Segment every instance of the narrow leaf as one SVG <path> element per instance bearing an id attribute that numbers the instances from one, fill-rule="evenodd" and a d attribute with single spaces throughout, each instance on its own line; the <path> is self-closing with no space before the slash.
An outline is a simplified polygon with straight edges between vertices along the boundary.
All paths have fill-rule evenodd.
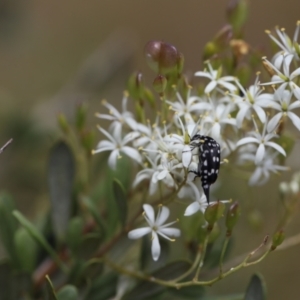
<path id="1" fill-rule="evenodd" d="M 64 264 L 63 264 L 53 248 L 50 245 L 47 241 L 32 223 L 27 220 L 19 211 L 14 211 L 13 214 L 16 218 L 27 231 L 34 240 L 43 247 L 63 271 L 66 271 Z"/>
<path id="2" fill-rule="evenodd" d="M 266 291 L 264 282 L 263 277 L 259 274 L 254 274 L 251 279 L 246 292 L 244 300 L 265 300 L 266 298 Z"/>
<path id="3" fill-rule="evenodd" d="M 12 217 L 12 212 L 15 208 L 14 203 L 12 199 L 8 194 L 2 193 L 0 195 L 0 237 L 7 254 L 10 256 L 11 260 L 14 264 L 17 264 L 18 260 L 18 255 L 17 257 L 14 241 L 14 235 L 17 229 L 17 223 L 13 216 Z"/>
<path id="4" fill-rule="evenodd" d="M 114 197 L 117 205 L 119 217 L 123 226 L 126 224 L 127 214 L 128 209 L 127 205 L 127 201 L 125 192 L 124 188 L 122 184 L 119 180 L 115 179 L 113 181 L 113 185 Z"/>
<path id="5" fill-rule="evenodd" d="M 50 153 L 49 163 L 48 168 L 48 180 L 50 192 L 50 196 L 51 204 L 52 209 L 51 214 L 53 229 L 59 242 L 63 242 L 67 228 L 68 222 L 70 218 L 71 214 L 72 202 L 72 192 L 73 182 L 75 171 L 75 163 L 72 152 L 69 147 L 65 142 L 61 141 L 54 146 Z"/>
<path id="6" fill-rule="evenodd" d="M 58 300 L 55 292 L 54 289 L 53 285 L 48 275 L 46 275 L 46 300 Z"/>
<path id="7" fill-rule="evenodd" d="M 77 300 L 79 296 L 78 293 L 77 288 L 75 286 L 71 285 L 67 285 L 62 288 L 62 290 L 61 288 L 57 294 L 57 300 Z"/>

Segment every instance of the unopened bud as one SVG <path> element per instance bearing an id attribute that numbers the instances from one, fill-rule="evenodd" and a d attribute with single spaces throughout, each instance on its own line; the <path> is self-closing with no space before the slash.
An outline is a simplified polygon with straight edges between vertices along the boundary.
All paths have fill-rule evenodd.
<path id="1" fill-rule="evenodd" d="M 95 143 L 95 132 L 93 131 L 86 131 L 81 134 L 81 143 L 83 147 L 87 152 L 87 153 L 91 153 Z"/>
<path id="2" fill-rule="evenodd" d="M 87 108 L 85 104 L 79 104 L 77 107 L 76 111 L 75 122 L 77 130 L 80 131 L 84 128 L 86 120 L 87 110 Z"/>
<path id="3" fill-rule="evenodd" d="M 70 129 L 69 126 L 69 125 L 65 116 L 63 113 L 60 113 L 57 117 L 58 124 L 62 131 L 66 134 L 68 134 Z"/>
<path id="4" fill-rule="evenodd" d="M 278 231 L 273 235 L 272 242 L 271 250 L 275 250 L 279 245 L 281 245 L 284 240 L 285 236 L 283 230 L 280 230 Z"/>
<path id="5" fill-rule="evenodd" d="M 240 214 L 240 208 L 238 202 L 234 202 L 230 207 L 228 210 L 227 214 L 226 219 L 227 235 L 230 236 L 232 231 L 232 230 L 236 224 L 239 218 Z"/>
<path id="6" fill-rule="evenodd" d="M 245 24 L 247 18 L 248 12 L 248 1 L 246 0 L 232 0 L 228 2 L 227 11 L 227 17 L 229 22 L 232 26 L 235 33 L 236 34 L 240 33 L 244 24 Z"/>
<path id="7" fill-rule="evenodd" d="M 148 65 L 156 72 L 165 74 L 173 70 L 177 67 L 179 59 L 179 54 L 177 50 L 173 45 L 160 41 L 150 41 L 145 46 L 144 50 Z"/>
<path id="8" fill-rule="evenodd" d="M 223 214 L 225 207 L 224 203 L 218 201 L 211 204 L 207 207 L 205 212 L 204 215 L 205 219 L 208 223 L 208 229 L 210 232 L 213 228 L 214 223 L 223 216 Z"/>
<path id="9" fill-rule="evenodd" d="M 181 74 L 183 70 L 184 64 L 184 57 L 182 53 L 178 53 L 177 62 L 177 70 L 179 74 Z"/>
<path id="10" fill-rule="evenodd" d="M 162 75 L 157 75 L 159 76 L 156 76 L 153 83 L 153 87 L 156 92 L 160 94 L 164 94 L 162 93 L 164 92 L 167 85 L 167 81 L 166 77 Z"/>
<path id="11" fill-rule="evenodd" d="M 205 46 L 203 52 L 203 59 L 204 61 L 209 59 L 214 56 L 214 55 L 218 53 L 218 48 L 215 42 L 208 42 Z"/>
<path id="12" fill-rule="evenodd" d="M 231 25 L 227 24 L 228 25 L 223 26 L 213 39 L 218 49 L 218 53 L 219 52 L 225 49 L 229 44 L 229 43 L 233 36 L 232 29 Z"/>
<path id="13" fill-rule="evenodd" d="M 141 72 L 134 72 L 129 78 L 127 85 L 128 91 L 130 95 L 133 99 L 140 99 L 141 95 L 143 91 L 144 85 Z"/>
<path id="14" fill-rule="evenodd" d="M 143 95 L 144 100 L 145 100 L 149 103 L 152 108 L 155 108 L 156 106 L 156 100 L 153 94 L 150 89 L 146 88 L 144 88 Z"/>
<path id="15" fill-rule="evenodd" d="M 243 87 L 247 85 L 252 74 L 251 69 L 248 64 L 241 64 L 236 68 L 235 72 L 235 76 L 239 79 L 239 81 Z"/>
<path id="16" fill-rule="evenodd" d="M 263 66 L 267 72 L 268 72 L 271 77 L 277 73 L 274 71 L 274 70 L 265 59 L 266 58 L 262 58 L 262 62 Z"/>

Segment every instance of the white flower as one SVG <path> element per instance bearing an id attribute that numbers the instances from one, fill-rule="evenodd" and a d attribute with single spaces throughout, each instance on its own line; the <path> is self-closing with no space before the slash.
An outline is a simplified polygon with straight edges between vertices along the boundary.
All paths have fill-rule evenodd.
<path id="1" fill-rule="evenodd" d="M 237 146 L 237 147 L 250 143 L 254 143 L 259 145 L 256 152 L 255 160 L 255 164 L 257 164 L 261 163 L 264 158 L 266 150 L 266 147 L 270 147 L 274 149 L 283 155 L 286 156 L 286 154 L 283 148 L 279 145 L 271 141 L 270 140 L 275 137 L 279 137 L 276 134 L 272 133 L 266 133 L 266 125 L 265 123 L 262 134 L 258 132 L 258 130 L 250 132 L 249 135 L 252 135 L 252 137 L 247 137 L 242 139 L 238 141 Z M 254 123 L 256 128 L 257 128 L 255 121 Z"/>
<path id="2" fill-rule="evenodd" d="M 270 172 L 272 172 L 278 174 L 278 171 L 285 171 L 290 169 L 286 166 L 276 165 L 274 162 L 278 154 L 279 153 L 272 153 L 268 151 L 265 156 L 265 159 L 258 163 L 256 163 L 256 168 L 253 173 L 249 180 L 249 184 L 250 186 L 257 185 L 262 185 L 267 182 L 270 176 Z M 249 153 L 243 157 L 245 158 L 243 159 L 247 160 L 251 162 L 255 162 L 256 159 L 255 154 L 251 154 Z"/>
<path id="3" fill-rule="evenodd" d="M 262 85 L 272 85 L 279 84 L 284 88 L 289 87 L 290 89 L 294 94 L 297 99 L 300 99 L 300 88 L 293 80 L 297 78 L 300 74 L 300 68 L 298 68 L 291 73 L 290 72 L 290 65 L 292 61 L 293 57 L 293 55 L 288 54 L 286 55 L 282 54 L 283 56 L 283 61 L 282 65 L 283 73 L 264 57 L 263 60 L 266 65 L 272 69 L 276 74 L 272 76 L 271 82 L 269 82 L 261 84 Z"/>
<path id="4" fill-rule="evenodd" d="M 135 149 L 126 145 L 133 140 L 141 134 L 134 132 L 128 133 L 122 140 L 121 132 L 115 130 L 112 136 L 109 132 L 98 126 L 98 128 L 109 140 L 103 140 L 98 143 L 97 149 L 92 151 L 92 154 L 98 153 L 106 151 L 111 151 L 108 161 L 109 166 L 113 169 L 116 169 L 117 159 L 121 157 L 120 152 L 122 152 L 134 160 L 141 164 L 142 160 L 140 153 Z"/>
<path id="5" fill-rule="evenodd" d="M 180 236 L 180 230 L 176 228 L 170 228 L 171 225 L 177 222 L 177 221 L 165 224 L 164 223 L 169 216 L 170 212 L 169 208 L 162 206 L 159 207 L 159 209 L 156 219 L 155 216 L 154 210 L 152 206 L 148 204 L 143 204 L 144 213 L 144 217 L 148 223 L 149 227 L 145 227 L 133 230 L 128 233 L 128 237 L 131 239 L 137 239 L 149 233 L 151 233 L 152 246 L 151 249 L 153 260 L 157 261 L 160 255 L 160 251 L 161 249 L 158 236 L 159 235 L 171 241 L 175 241 L 169 237 L 174 236 L 176 237 Z"/>
<path id="6" fill-rule="evenodd" d="M 220 104 L 218 105 L 217 105 L 216 109 L 206 116 L 204 117 L 203 122 L 206 126 L 209 125 L 208 128 L 210 128 L 210 133 L 211 137 L 217 140 L 221 139 L 221 128 L 228 124 L 234 126 L 236 126 L 236 122 L 235 118 L 232 118 L 230 114 L 230 110 L 231 106 L 229 105 Z"/>
<path id="7" fill-rule="evenodd" d="M 132 130 L 137 130 L 137 123 L 134 118 L 133 114 L 131 112 L 127 111 L 127 99 L 128 95 L 125 91 L 122 102 L 122 112 L 120 112 L 112 105 L 103 100 L 102 103 L 109 111 L 110 114 L 104 114 L 96 113 L 95 115 L 100 118 L 102 119 L 106 119 L 112 121 L 111 126 L 110 124 L 110 129 L 113 133 L 114 134 L 122 131 L 122 128 L 123 124 L 127 124 Z"/>
<path id="8" fill-rule="evenodd" d="M 236 82 L 244 96 L 243 97 L 233 94 L 232 97 L 238 99 L 239 110 L 236 117 L 237 126 L 240 128 L 244 119 L 251 111 L 251 110 L 255 111 L 261 122 L 265 124 L 266 118 L 266 114 L 262 107 L 265 107 L 271 104 L 273 100 L 273 94 L 263 93 L 263 89 L 259 86 L 258 75 L 257 76 L 254 85 L 250 86 L 246 91 L 243 86 L 238 82 Z"/>
<path id="9" fill-rule="evenodd" d="M 274 94 L 274 99 L 275 101 L 271 104 L 271 108 L 278 110 L 279 112 L 272 117 L 267 126 L 267 130 L 270 132 L 274 130 L 278 125 L 280 121 L 283 117 L 288 117 L 299 131 L 300 129 L 300 118 L 294 113 L 290 111 L 292 110 L 300 107 L 300 101 L 298 100 L 292 103 L 291 102 L 292 93 L 288 90 L 285 90 L 283 86 L 279 87 Z"/>
<path id="10" fill-rule="evenodd" d="M 220 86 L 232 92 L 236 91 L 237 89 L 235 85 L 229 82 L 236 82 L 236 81 L 235 77 L 231 76 L 227 76 L 221 77 L 222 70 L 221 67 L 217 70 L 213 70 L 211 64 L 207 61 L 208 71 L 199 71 L 195 73 L 195 76 L 204 77 L 205 77 L 211 80 L 206 87 L 204 91 L 207 95 L 208 94 L 212 91 L 218 86 Z"/>
<path id="11" fill-rule="evenodd" d="M 284 54 L 292 54 L 296 60 L 299 60 L 299 54 L 300 56 L 299 49 L 299 45 L 297 42 L 299 33 L 300 25 L 300 21 L 297 21 L 296 28 L 293 39 L 292 41 L 286 33 L 285 33 L 284 29 L 275 28 L 275 31 L 278 37 L 278 39 L 274 36 L 273 36 L 269 30 L 266 30 L 266 32 L 269 36 L 279 47 L 282 51 L 278 52 L 272 59 L 274 63 L 275 67 L 279 69 L 281 66 L 283 61 L 282 50 Z"/>
<path id="12" fill-rule="evenodd" d="M 204 213 L 208 205 L 206 196 L 203 194 L 202 193 L 201 197 L 197 198 L 196 201 L 192 202 L 186 209 L 184 215 L 185 216 L 189 216 L 194 214 L 200 211 L 203 213 Z"/>
<path id="13" fill-rule="evenodd" d="M 178 102 L 166 101 L 170 106 L 170 110 L 171 109 L 177 113 L 178 117 L 184 116 L 185 121 L 188 123 L 192 122 L 193 124 L 193 118 L 191 114 L 195 112 L 199 113 L 200 111 L 209 110 L 211 109 L 211 104 L 207 102 L 204 102 L 200 97 L 194 96 L 190 96 L 188 92 L 186 104 L 182 98 L 181 96 L 177 91 L 176 95 L 177 95 Z"/>

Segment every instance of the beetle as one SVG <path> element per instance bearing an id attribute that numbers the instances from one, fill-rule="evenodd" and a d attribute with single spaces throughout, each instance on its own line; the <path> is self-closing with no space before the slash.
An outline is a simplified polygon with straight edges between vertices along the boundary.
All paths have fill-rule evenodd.
<path id="1" fill-rule="evenodd" d="M 201 181 L 203 190 L 209 204 L 209 195 L 210 185 L 214 183 L 217 179 L 220 167 L 220 145 L 212 138 L 208 136 L 203 135 L 195 134 L 192 138 L 190 143 L 192 150 L 197 147 L 198 151 L 199 158 L 198 169 L 197 171 L 193 171 L 196 175 L 196 177 L 201 177 Z"/>

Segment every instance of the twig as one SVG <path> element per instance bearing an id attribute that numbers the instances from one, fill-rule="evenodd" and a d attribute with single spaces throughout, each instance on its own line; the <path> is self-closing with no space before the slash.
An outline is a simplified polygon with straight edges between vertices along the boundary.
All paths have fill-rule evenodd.
<path id="1" fill-rule="evenodd" d="M 0 153 L 2 153 L 7 147 L 8 146 L 12 143 L 13 139 L 12 138 L 6 142 L 0 149 Z"/>

